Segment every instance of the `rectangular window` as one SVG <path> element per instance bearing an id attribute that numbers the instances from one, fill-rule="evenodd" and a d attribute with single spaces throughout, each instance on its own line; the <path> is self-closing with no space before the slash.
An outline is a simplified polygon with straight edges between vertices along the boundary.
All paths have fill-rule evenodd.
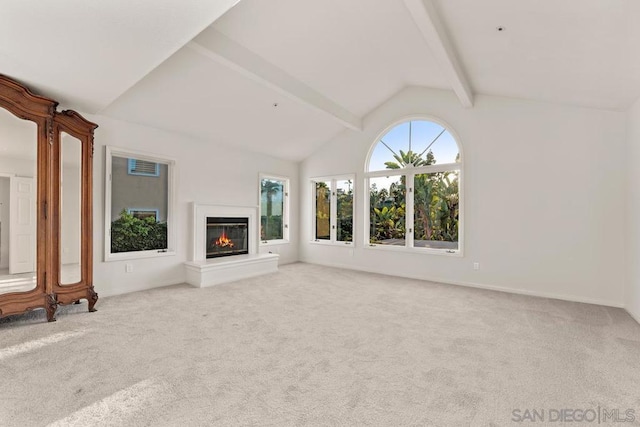
<path id="1" fill-rule="evenodd" d="M 106 147 L 106 169 L 107 173 L 105 197 L 105 261 L 111 260 L 158 256 L 174 253 L 173 194 L 173 180 L 175 161 L 119 148 Z"/>
<path id="2" fill-rule="evenodd" d="M 402 175 L 394 175 L 396 176 L 378 177 L 371 177 L 369 181 L 370 203 L 370 220 L 369 241 L 371 244 L 395 246 L 405 246 L 406 242 L 405 237 L 406 186 L 406 176 Z"/>
<path id="3" fill-rule="evenodd" d="M 289 182 L 288 178 L 262 175 L 260 179 L 260 215 L 261 219 L 260 228 L 260 239 L 262 244 L 284 242 L 289 240 L 288 212 L 289 208 L 288 203 Z"/>
<path id="4" fill-rule="evenodd" d="M 313 240 L 316 242 L 327 242 L 345 244 L 351 244 L 353 240 L 353 219 L 354 215 L 353 192 L 353 176 L 329 178 L 319 178 L 312 180 L 314 199 L 314 231 Z"/>
<path id="5" fill-rule="evenodd" d="M 128 158 L 128 174 L 134 175 L 147 176 L 153 176 L 155 177 L 160 176 L 160 164 L 155 162 L 132 158 Z"/>

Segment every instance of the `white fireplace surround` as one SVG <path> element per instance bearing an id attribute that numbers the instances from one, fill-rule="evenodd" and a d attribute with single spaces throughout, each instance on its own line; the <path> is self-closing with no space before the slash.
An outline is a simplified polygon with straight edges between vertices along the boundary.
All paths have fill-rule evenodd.
<path id="1" fill-rule="evenodd" d="M 192 244 L 191 261 L 185 263 L 187 283 L 199 287 L 204 287 L 269 273 L 277 271 L 279 255 L 275 254 L 258 254 L 258 206 L 232 206 L 192 203 Z M 208 259 L 206 257 L 206 222 L 209 217 L 248 218 L 248 254 Z"/>
<path id="2" fill-rule="evenodd" d="M 206 221 L 208 217 L 249 218 L 248 229 L 248 254 L 257 254 L 258 240 L 257 225 L 258 207 L 227 206 L 200 204 L 193 203 L 193 214 L 192 222 L 193 232 L 192 261 L 200 261 L 206 259 Z"/>

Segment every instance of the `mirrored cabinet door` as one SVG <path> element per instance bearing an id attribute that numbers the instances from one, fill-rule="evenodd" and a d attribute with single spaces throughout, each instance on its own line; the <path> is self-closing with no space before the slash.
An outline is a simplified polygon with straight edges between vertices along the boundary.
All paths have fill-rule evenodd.
<path id="1" fill-rule="evenodd" d="M 60 285 L 68 285 L 81 282 L 82 246 L 81 238 L 82 228 L 81 206 L 82 198 L 82 144 L 80 140 L 62 131 L 60 141 L 60 262 L 59 269 Z"/>
<path id="2" fill-rule="evenodd" d="M 92 278 L 92 161 L 93 151 L 93 131 L 97 126 L 73 111 L 64 111 L 56 114 L 54 121 L 53 166 L 54 175 L 52 191 L 58 208 L 54 214 L 53 229 L 53 240 L 57 242 L 55 265 L 56 272 L 53 289 L 58 304 L 67 304 L 76 303 L 84 299 L 88 300 L 89 311 L 95 311 L 94 305 L 98 298 L 94 290 Z"/>
<path id="3" fill-rule="evenodd" d="M 53 141 L 52 135 L 54 114 L 57 104 L 54 100 L 33 94 L 29 89 L 13 79 L 0 75 L 0 313 L 2 317 L 40 308 L 46 310 L 48 320 L 53 320 L 57 304 L 53 293 L 51 276 L 47 277 L 51 262 L 51 250 L 52 240 L 50 219 L 53 207 L 49 202 L 51 149 Z"/>
<path id="4" fill-rule="evenodd" d="M 37 284 L 36 248 L 37 218 L 36 214 L 37 204 L 37 124 L 31 121 L 20 119 L 6 110 L 0 110 L 0 294 L 34 290 Z"/>

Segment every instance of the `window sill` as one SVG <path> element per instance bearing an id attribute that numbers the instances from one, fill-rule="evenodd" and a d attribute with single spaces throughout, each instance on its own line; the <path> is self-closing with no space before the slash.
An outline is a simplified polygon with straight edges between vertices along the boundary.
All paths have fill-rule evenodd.
<path id="1" fill-rule="evenodd" d="M 175 256 L 177 252 L 173 251 L 158 252 L 156 249 L 151 251 L 124 252 L 123 253 L 107 254 L 104 260 L 106 262 L 118 261 L 135 259 L 158 258 L 170 256 Z"/>
<path id="2" fill-rule="evenodd" d="M 368 250 L 381 251 L 397 252 L 410 253 L 423 254 L 444 256 L 459 257 L 464 257 L 462 249 L 454 250 L 444 249 L 422 248 L 376 244 L 365 243 L 364 248 Z"/>
<path id="3" fill-rule="evenodd" d="M 270 246 L 279 245 L 288 244 L 291 242 L 290 241 L 285 239 L 282 239 L 278 240 L 274 240 L 264 241 L 260 240 L 259 242 L 259 246 Z"/>
<path id="4" fill-rule="evenodd" d="M 311 244 L 325 246 L 347 247 L 353 248 L 355 246 L 353 242 L 341 242 L 322 240 L 311 240 L 309 243 Z"/>

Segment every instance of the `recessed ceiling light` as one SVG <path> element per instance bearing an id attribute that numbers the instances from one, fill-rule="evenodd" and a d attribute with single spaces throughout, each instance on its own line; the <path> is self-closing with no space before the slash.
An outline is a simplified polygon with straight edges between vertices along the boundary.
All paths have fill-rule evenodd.
<path id="1" fill-rule="evenodd" d="M 496 29 L 499 32 L 503 32 L 507 29 L 503 26 L 497 26 Z"/>
<path id="2" fill-rule="evenodd" d="M 273 104 L 274 109 L 276 107 L 278 107 L 278 103 L 276 102 L 274 103 Z"/>

